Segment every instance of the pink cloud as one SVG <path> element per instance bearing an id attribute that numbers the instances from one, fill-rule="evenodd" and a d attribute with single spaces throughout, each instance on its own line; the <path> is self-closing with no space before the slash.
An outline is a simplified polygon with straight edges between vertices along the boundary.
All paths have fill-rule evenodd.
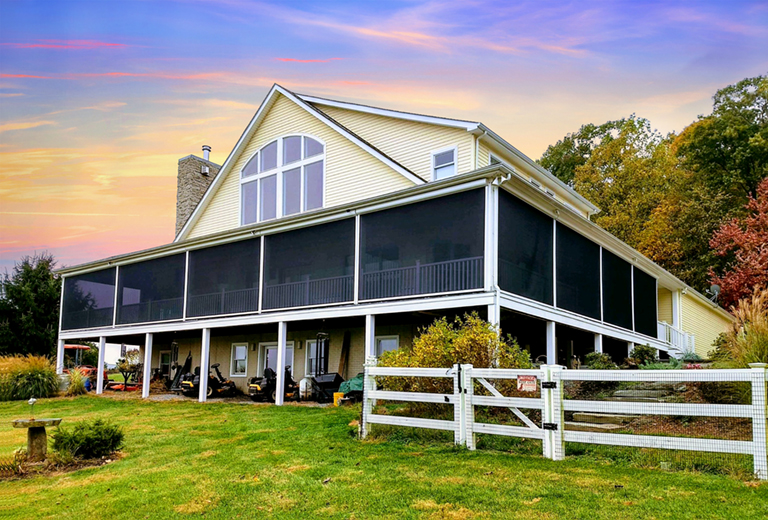
<path id="1" fill-rule="evenodd" d="M 20 74 L 0 74 L 0 78 L 23 78 L 46 79 L 56 79 L 56 78 L 45 76 L 32 75 Z"/>
<path id="2" fill-rule="evenodd" d="M 0 45 L 14 48 L 25 49 L 37 48 L 56 49 L 85 50 L 90 50 L 100 48 L 115 48 L 128 47 L 128 45 L 119 43 L 104 42 L 92 40 L 38 40 L 39 43 L 0 43 Z"/>
<path id="3" fill-rule="evenodd" d="M 342 60 L 345 58 L 339 58 L 317 59 L 311 59 L 303 60 L 305 59 L 285 58 L 275 58 L 275 60 L 283 62 L 309 63 L 325 63 L 338 60 Z"/>

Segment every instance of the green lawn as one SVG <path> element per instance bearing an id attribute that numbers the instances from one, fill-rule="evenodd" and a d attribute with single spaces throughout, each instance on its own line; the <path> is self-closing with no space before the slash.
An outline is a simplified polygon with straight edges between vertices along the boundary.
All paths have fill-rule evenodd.
<path id="1" fill-rule="evenodd" d="M 555 463 L 534 455 L 488 450 L 469 452 L 441 442 L 413 441 L 406 434 L 391 442 L 356 440 L 348 423 L 358 416 L 355 408 L 313 408 L 208 402 L 203 405 L 193 402 L 144 402 L 134 398 L 88 397 L 40 400 L 36 406 L 37 416 L 63 417 L 66 425 L 83 418 L 106 417 L 125 426 L 127 439 L 124 458 L 107 466 L 47 477 L 39 477 L 0 483 L 0 518 L 100 518 L 153 519 L 203 515 L 207 518 L 569 518 L 743 519 L 768 517 L 768 485 L 742 482 L 729 476 L 641 469 L 579 457 Z M 3 403 L 0 425 L 0 457 L 25 443 L 25 431 L 11 428 L 10 420 L 29 415 L 26 403 Z"/>

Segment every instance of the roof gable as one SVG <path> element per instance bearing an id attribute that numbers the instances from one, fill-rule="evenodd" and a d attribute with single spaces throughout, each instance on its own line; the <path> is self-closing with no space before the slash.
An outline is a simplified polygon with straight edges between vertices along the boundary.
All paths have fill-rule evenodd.
<path id="1" fill-rule="evenodd" d="M 281 86 L 275 84 L 266 97 L 222 166 L 221 170 L 209 187 L 193 212 L 174 240 L 178 242 L 188 237 L 190 233 L 225 181 L 229 176 L 253 136 L 276 101 L 281 96 L 289 100 L 312 117 L 362 150 L 400 175 L 406 180 L 413 184 L 424 184 L 426 181 L 389 157 L 375 147 L 358 136 L 330 117 Z"/>

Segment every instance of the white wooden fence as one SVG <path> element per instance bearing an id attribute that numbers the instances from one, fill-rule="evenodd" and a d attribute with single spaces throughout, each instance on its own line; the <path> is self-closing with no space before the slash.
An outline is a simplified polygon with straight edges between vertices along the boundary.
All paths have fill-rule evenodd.
<path id="1" fill-rule="evenodd" d="M 538 369 L 524 370 L 475 368 L 471 365 L 455 365 L 451 368 L 401 368 L 366 366 L 365 373 L 361 433 L 364 438 L 368 433 L 370 423 L 453 431 L 455 443 L 475 450 L 475 433 L 542 439 L 544 456 L 553 460 L 563 460 L 565 453 L 565 442 L 708 452 L 746 454 L 753 456 L 754 472 L 757 478 L 768 481 L 768 405 L 766 383 L 768 376 L 766 365 L 754 364 L 751 369 L 727 370 L 568 370 L 558 365 L 545 365 Z M 633 415 L 750 418 L 752 426 L 752 440 L 730 440 L 690 437 L 573 431 L 565 429 L 565 412 L 590 412 Z M 600 400 L 565 400 L 563 385 L 565 381 L 640 382 L 658 383 L 741 382 L 751 384 L 751 405 L 657 402 L 615 402 Z M 376 400 L 447 404 L 453 406 L 453 420 L 426 419 L 374 413 Z M 403 392 L 377 389 L 376 377 L 391 377 L 452 379 L 453 393 Z M 497 380 L 518 380 L 521 376 L 536 377 L 536 397 L 504 397 L 491 382 Z M 476 422 L 475 406 L 509 408 L 525 426 L 516 426 Z M 541 424 L 535 423 L 520 410 L 541 410 Z M 475 395 L 476 383 L 486 389 L 490 395 Z"/>

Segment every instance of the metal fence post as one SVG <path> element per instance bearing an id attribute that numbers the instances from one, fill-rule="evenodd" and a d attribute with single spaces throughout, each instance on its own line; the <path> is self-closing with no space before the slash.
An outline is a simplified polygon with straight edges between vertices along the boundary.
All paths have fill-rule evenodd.
<path id="1" fill-rule="evenodd" d="M 768 374 L 767 368 L 768 364 L 762 363 L 749 363 L 751 370 L 752 406 L 753 454 L 753 467 L 755 476 L 761 480 L 768 480 L 768 395 L 766 389 L 766 378 Z"/>
<path id="2" fill-rule="evenodd" d="M 552 460 L 563 460 L 565 456 L 564 440 L 563 433 L 565 423 L 564 418 L 564 410 L 563 406 L 564 392 L 562 381 L 561 374 L 565 367 L 558 365 L 548 366 L 550 375 L 550 381 L 554 384 L 554 388 L 550 389 L 551 405 L 550 411 L 551 415 L 551 423 L 555 425 L 551 431 L 551 455 Z"/>
<path id="3" fill-rule="evenodd" d="M 453 385 L 454 407 L 454 443 L 457 445 L 461 445 L 465 443 L 464 405 L 464 395 L 462 389 L 462 369 L 461 371 L 462 365 L 454 364 L 453 367 Z"/>
<path id="4" fill-rule="evenodd" d="M 469 450 L 475 450 L 476 444 L 474 429 L 473 381 L 473 374 L 472 376 L 473 365 L 469 364 L 462 365 L 463 383 L 463 400 L 464 412 L 463 410 L 465 438 L 466 445 Z"/>

